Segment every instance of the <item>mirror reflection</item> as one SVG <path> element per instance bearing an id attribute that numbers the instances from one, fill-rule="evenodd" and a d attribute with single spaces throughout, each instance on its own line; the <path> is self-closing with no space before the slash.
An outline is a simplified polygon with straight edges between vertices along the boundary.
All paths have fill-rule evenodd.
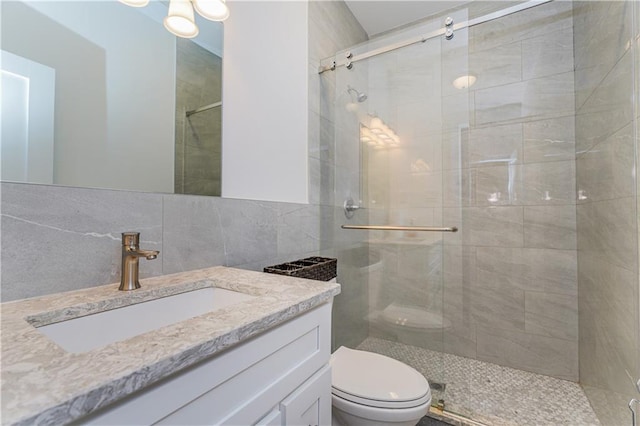
<path id="1" fill-rule="evenodd" d="M 194 39 L 177 38 L 163 27 L 162 21 L 167 14 L 167 6 L 154 0 L 145 8 L 133 8 L 116 1 L 44 1 L 28 2 L 2 2 L 1 30 L 2 132 L 0 141 L 2 160 L 2 181 L 44 183 L 71 186 L 210 195 L 220 195 L 221 145 L 222 24 L 195 17 L 200 34 Z"/>

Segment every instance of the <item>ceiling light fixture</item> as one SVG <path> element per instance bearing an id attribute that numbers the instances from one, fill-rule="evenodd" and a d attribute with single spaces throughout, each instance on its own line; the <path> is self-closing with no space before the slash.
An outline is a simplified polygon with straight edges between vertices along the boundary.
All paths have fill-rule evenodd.
<path id="1" fill-rule="evenodd" d="M 392 129 L 388 126 L 378 117 L 373 117 L 370 121 L 368 126 L 361 124 L 360 131 L 360 141 L 378 149 L 398 147 L 400 143 L 400 139 Z"/>
<path id="2" fill-rule="evenodd" d="M 166 29 L 174 35 L 185 38 L 192 38 L 198 35 L 199 29 L 195 23 L 193 7 L 190 0 L 171 0 L 169 7 L 168 16 L 164 18 L 163 22 Z"/>
<path id="3" fill-rule="evenodd" d="M 195 10 L 202 16 L 207 19 L 214 21 L 222 21 L 226 20 L 229 16 L 229 10 L 226 5 L 224 0 L 192 0 Z"/>
<path id="4" fill-rule="evenodd" d="M 470 87 L 475 83 L 477 79 L 475 76 L 471 75 L 465 75 L 455 79 L 452 84 L 457 89 L 465 89 Z"/>
<path id="5" fill-rule="evenodd" d="M 185 38 L 192 38 L 197 36 L 199 31 L 194 18 L 194 8 L 203 17 L 209 20 L 216 21 L 225 21 L 230 15 L 229 10 L 224 0 L 170 0 L 168 15 L 163 21 L 166 29 L 174 35 Z M 122 3 L 134 7 L 145 7 L 149 2 L 149 0 L 118 0 Z"/>

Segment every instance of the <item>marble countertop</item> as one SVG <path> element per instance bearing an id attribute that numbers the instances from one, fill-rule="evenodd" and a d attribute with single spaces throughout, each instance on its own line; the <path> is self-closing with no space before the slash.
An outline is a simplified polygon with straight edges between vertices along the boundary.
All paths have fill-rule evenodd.
<path id="1" fill-rule="evenodd" d="M 65 424 L 174 373 L 328 301 L 340 292 L 339 284 L 301 279 L 222 267 L 205 269 L 140 280 L 142 288 L 131 292 L 117 291 L 118 283 L 1 304 L 1 424 Z M 206 287 L 218 287 L 258 297 L 84 353 L 68 353 L 39 332 L 35 327 Z"/>

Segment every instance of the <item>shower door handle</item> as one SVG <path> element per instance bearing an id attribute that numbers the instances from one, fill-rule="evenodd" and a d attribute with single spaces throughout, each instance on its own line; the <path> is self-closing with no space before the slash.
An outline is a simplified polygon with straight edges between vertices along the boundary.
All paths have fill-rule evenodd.
<path id="1" fill-rule="evenodd" d="M 632 413 L 632 426 L 638 426 L 637 423 L 637 415 L 636 411 L 635 406 L 640 403 L 640 401 L 634 398 L 633 400 L 632 398 L 628 405 L 629 408 Z"/>

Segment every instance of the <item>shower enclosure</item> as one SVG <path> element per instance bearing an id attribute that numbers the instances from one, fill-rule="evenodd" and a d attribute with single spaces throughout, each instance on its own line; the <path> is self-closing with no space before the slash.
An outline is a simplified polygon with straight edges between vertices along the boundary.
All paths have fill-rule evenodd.
<path id="1" fill-rule="evenodd" d="M 222 59 L 213 53 L 190 40 L 177 38 L 176 43 L 177 66 L 176 71 L 176 110 L 174 186 L 174 193 L 184 194 L 221 196 L 222 110 Z"/>
<path id="2" fill-rule="evenodd" d="M 638 159 L 638 5 L 634 2 L 539 1 L 512 3 L 475 1 L 466 6 L 369 40 L 321 62 L 321 78 L 331 79 L 334 135 L 335 155 L 336 206 L 346 202 L 360 208 L 347 211 L 340 224 L 367 224 L 371 230 L 336 229 L 336 233 L 364 232 L 368 254 L 359 274 L 340 278 L 344 292 L 356 288 L 366 311 L 354 321 L 360 331 L 343 338 L 339 333 L 333 346 L 345 345 L 385 353 L 421 370 L 433 385 L 434 404 L 448 411 L 493 424 L 527 423 L 533 414 L 516 410 L 531 392 L 568 394 L 575 391 L 588 410 L 569 397 L 577 405 L 548 409 L 535 422 L 552 424 L 564 415 L 575 424 L 595 423 L 589 403 L 602 424 L 631 424 L 630 400 L 640 397 L 636 382 L 640 377 L 637 181 L 635 170 Z M 500 407 L 486 398 L 483 389 L 493 386 L 493 372 L 510 371 Z M 458 228 L 458 232 L 422 232 L 414 227 Z M 379 230 L 376 225 L 402 225 L 400 230 Z M 344 309 L 337 304 L 335 314 L 344 325 Z M 514 382 L 519 370 L 529 385 Z"/>

